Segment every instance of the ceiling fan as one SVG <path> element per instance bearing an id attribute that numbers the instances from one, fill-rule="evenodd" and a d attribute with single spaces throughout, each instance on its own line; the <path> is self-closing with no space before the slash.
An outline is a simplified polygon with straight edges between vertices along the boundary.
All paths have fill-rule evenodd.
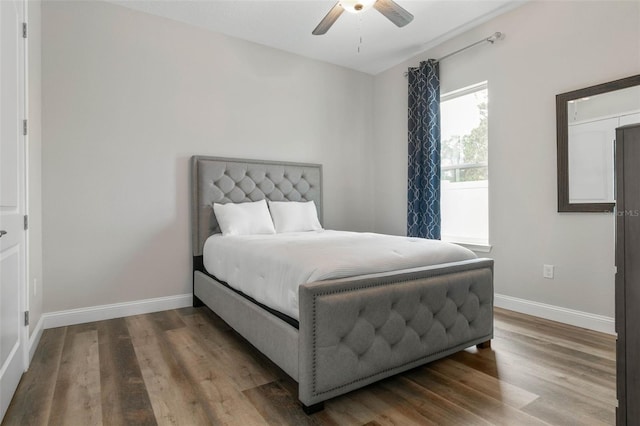
<path id="1" fill-rule="evenodd" d="M 351 13 L 360 13 L 372 7 L 377 10 L 397 26 L 402 28 L 413 20 L 413 15 L 392 0 L 340 0 L 332 8 L 313 31 L 312 35 L 321 35 L 325 34 L 345 10 Z"/>

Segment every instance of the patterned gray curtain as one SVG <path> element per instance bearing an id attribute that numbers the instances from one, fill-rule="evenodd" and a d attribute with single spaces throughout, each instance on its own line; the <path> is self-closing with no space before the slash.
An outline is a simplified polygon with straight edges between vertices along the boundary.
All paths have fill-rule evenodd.
<path id="1" fill-rule="evenodd" d="M 425 62 L 421 62 L 420 66 L 408 69 L 408 189 L 407 236 L 435 239 L 440 239 L 441 233 L 440 194 L 440 100 L 439 67 L 438 62 L 432 58 Z"/>

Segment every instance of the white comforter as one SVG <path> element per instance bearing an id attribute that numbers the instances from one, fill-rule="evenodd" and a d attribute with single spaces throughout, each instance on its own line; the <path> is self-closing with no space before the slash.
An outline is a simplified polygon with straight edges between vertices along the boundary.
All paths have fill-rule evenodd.
<path id="1" fill-rule="evenodd" d="M 204 265 L 209 273 L 259 302 L 298 320 L 298 285 L 316 281 L 427 266 L 476 258 L 475 253 L 458 245 L 432 240 L 375 234 L 325 230 L 319 231 L 266 235 L 230 236 L 213 235 L 205 242 L 203 255 Z"/>

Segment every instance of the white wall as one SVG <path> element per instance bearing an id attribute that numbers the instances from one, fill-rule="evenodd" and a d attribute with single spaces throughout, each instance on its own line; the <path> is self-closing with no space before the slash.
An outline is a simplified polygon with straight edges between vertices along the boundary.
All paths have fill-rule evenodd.
<path id="1" fill-rule="evenodd" d="M 41 0 L 29 0 L 27 5 L 28 9 L 28 121 L 29 126 L 28 139 L 28 179 L 29 183 L 28 192 L 29 239 L 28 243 L 29 259 L 28 281 L 30 322 L 30 333 L 34 331 L 43 311 L 42 246 L 42 219 L 41 140 Z"/>
<path id="2" fill-rule="evenodd" d="M 548 2 L 534 1 L 494 19 L 375 77 L 374 84 L 374 101 L 375 169 L 386 171 L 376 175 L 376 197 L 387 201 L 376 205 L 375 230 L 404 235 L 406 227 L 407 89 L 404 73 L 408 67 L 430 57 L 438 57 L 499 31 L 506 33 L 506 39 L 492 46 L 478 47 L 441 62 L 441 91 L 446 92 L 487 80 L 489 89 L 490 243 L 494 246 L 490 256 L 495 259 L 495 285 L 497 293 L 610 317 L 614 316 L 614 217 L 602 214 L 557 214 L 556 169 L 555 101 L 556 94 L 636 74 L 640 71 L 640 2 Z M 556 278 L 551 280 L 541 278 L 544 263 L 556 265 Z"/>
<path id="3" fill-rule="evenodd" d="M 498 293 L 606 316 L 613 317 L 613 217 L 594 214 L 562 214 L 556 213 L 555 94 L 635 74 L 640 70 L 640 5 L 636 2 L 531 2 L 374 77 L 101 2 L 44 2 L 43 13 L 42 95 L 43 99 L 43 272 L 45 280 L 44 312 L 180 294 L 191 292 L 188 204 L 188 157 L 197 154 L 317 162 L 325 166 L 325 220 L 327 227 L 404 234 L 406 227 L 406 69 L 429 57 L 438 57 L 500 30 L 507 34 L 505 41 L 467 51 L 440 64 L 443 93 L 488 79 L 490 103 L 490 238 L 496 263 L 496 289 Z M 557 265 L 555 280 L 542 279 L 542 263 Z M 375 172 L 375 185 L 367 185 Z"/>
<path id="4" fill-rule="evenodd" d="M 46 312 L 180 294 L 191 293 L 188 159 L 195 154 L 323 163 L 325 180 L 325 223 L 329 228 L 367 230 L 373 227 L 373 199 L 370 185 L 373 77 L 102 2 L 44 2 L 43 7 L 42 87 L 43 95 L 43 239 Z"/>
<path id="5" fill-rule="evenodd" d="M 572 124 L 579 122 L 588 121 L 605 118 L 613 115 L 617 116 L 635 113 L 640 110 L 640 85 L 631 87 L 584 98 L 577 101 L 568 103 L 568 122 Z"/>

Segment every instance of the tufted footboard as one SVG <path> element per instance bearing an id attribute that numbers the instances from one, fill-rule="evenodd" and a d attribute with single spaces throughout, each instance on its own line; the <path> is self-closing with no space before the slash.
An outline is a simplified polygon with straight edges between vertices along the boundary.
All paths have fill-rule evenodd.
<path id="1" fill-rule="evenodd" d="M 386 273 L 306 284 L 300 287 L 299 368 L 299 398 L 303 404 L 310 406 L 384 378 L 456 352 L 470 346 L 488 341 L 493 337 L 493 261 L 489 259 L 475 259 L 466 261 L 410 270 L 400 273 Z"/>

